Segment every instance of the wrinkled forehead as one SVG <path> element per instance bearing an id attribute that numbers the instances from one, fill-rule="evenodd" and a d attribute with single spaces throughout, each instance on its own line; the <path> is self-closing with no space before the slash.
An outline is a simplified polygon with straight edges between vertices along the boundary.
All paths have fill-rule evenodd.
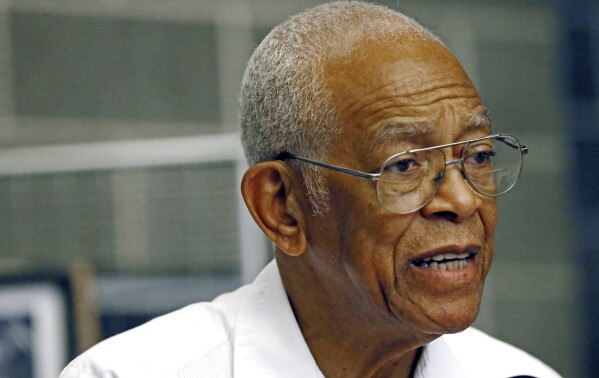
<path id="1" fill-rule="evenodd" d="M 353 44 L 353 47 L 343 54 L 330 59 L 325 63 L 323 79 L 336 100 L 343 100 L 351 96 L 358 97 L 364 94 L 385 90 L 388 86 L 393 88 L 395 95 L 407 97 L 417 95 L 428 87 L 436 87 L 444 81 L 455 83 L 460 82 L 467 86 L 473 86 L 461 65 L 448 49 L 439 42 L 429 38 L 417 36 L 404 36 L 388 40 L 381 39 L 375 40 L 364 39 Z"/>
<path id="2" fill-rule="evenodd" d="M 437 130 L 437 125 L 454 123 L 450 128 L 444 128 L 444 132 L 453 132 L 457 123 L 466 127 L 470 125 L 485 123 L 489 127 L 488 116 L 476 90 L 458 61 L 442 44 L 435 40 L 422 38 L 405 38 L 391 41 L 365 41 L 359 44 L 345 57 L 328 62 L 325 71 L 325 80 L 332 97 L 338 119 L 344 129 L 357 129 L 362 133 L 362 137 L 369 137 L 362 132 L 381 127 L 381 123 L 390 122 L 402 125 L 421 125 L 409 129 L 410 133 L 423 129 L 428 133 L 442 130 L 443 126 Z"/>

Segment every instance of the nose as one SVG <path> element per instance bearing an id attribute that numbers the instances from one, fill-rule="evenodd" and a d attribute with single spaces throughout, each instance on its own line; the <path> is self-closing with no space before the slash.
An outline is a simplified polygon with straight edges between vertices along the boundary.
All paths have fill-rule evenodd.
<path id="1" fill-rule="evenodd" d="M 456 222 L 460 222 L 470 217 L 475 213 L 482 202 L 481 198 L 470 186 L 467 182 L 459 165 L 448 164 L 439 189 L 437 193 L 429 203 L 420 210 L 423 216 L 429 218 L 444 218 Z"/>

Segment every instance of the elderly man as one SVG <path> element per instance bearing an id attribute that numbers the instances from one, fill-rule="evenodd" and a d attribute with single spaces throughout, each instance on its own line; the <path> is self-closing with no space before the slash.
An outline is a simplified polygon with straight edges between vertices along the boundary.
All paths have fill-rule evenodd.
<path id="1" fill-rule="evenodd" d="M 436 37 L 414 21 L 388 8 L 362 3 L 332 3 L 313 8 L 286 21 L 271 32 L 252 55 L 244 78 L 241 97 L 242 140 L 250 167 L 243 178 L 242 193 L 252 217 L 274 244 L 276 257 L 252 284 L 207 303 L 195 304 L 99 344 L 70 364 L 61 377 L 376 377 L 510 377 L 515 376 L 558 377 L 556 372 L 527 354 L 469 327 L 478 315 L 484 281 L 493 257 L 493 236 L 497 218 L 496 197 L 510 190 L 518 178 L 526 149 L 513 136 L 492 133 L 487 110 L 460 64 Z"/>

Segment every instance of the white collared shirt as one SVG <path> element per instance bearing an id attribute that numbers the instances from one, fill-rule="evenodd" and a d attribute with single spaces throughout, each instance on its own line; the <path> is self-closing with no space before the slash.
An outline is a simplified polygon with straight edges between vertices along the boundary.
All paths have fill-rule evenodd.
<path id="1" fill-rule="evenodd" d="M 221 296 L 210 302 L 194 304 L 151 321 L 141 326 L 101 342 L 71 362 L 61 374 L 60 378 L 118 377 L 171 378 L 216 377 L 254 377 L 319 378 L 324 377 L 313 358 L 297 324 L 283 287 L 277 266 L 273 260 L 260 274 L 253 283 Z M 495 339 L 475 329 L 469 329 L 458 334 L 442 336 L 425 347 L 415 373 L 415 378 L 441 377 L 446 378 L 491 377 L 504 378 L 520 375 L 529 375 L 542 378 L 560 377 L 554 371 L 533 357 L 518 349 Z"/>

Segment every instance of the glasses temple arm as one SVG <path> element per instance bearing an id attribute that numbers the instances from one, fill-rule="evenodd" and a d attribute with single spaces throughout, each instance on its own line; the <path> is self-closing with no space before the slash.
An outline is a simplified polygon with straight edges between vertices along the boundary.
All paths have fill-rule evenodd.
<path id="1" fill-rule="evenodd" d="M 512 137 L 516 142 L 516 143 L 510 139 L 500 136 L 498 136 L 497 139 L 498 140 L 515 149 L 519 149 L 522 153 L 524 155 L 528 154 L 528 150 L 529 151 L 527 147 L 518 143 L 516 139 Z"/>
<path id="2" fill-rule="evenodd" d="M 293 154 L 289 152 L 283 152 L 278 155 L 276 160 L 280 160 L 295 159 L 311 164 L 336 171 L 344 173 L 365 179 L 370 181 L 374 181 L 378 180 L 380 173 L 368 173 L 355 170 L 334 165 L 316 161 L 301 157 Z"/>

